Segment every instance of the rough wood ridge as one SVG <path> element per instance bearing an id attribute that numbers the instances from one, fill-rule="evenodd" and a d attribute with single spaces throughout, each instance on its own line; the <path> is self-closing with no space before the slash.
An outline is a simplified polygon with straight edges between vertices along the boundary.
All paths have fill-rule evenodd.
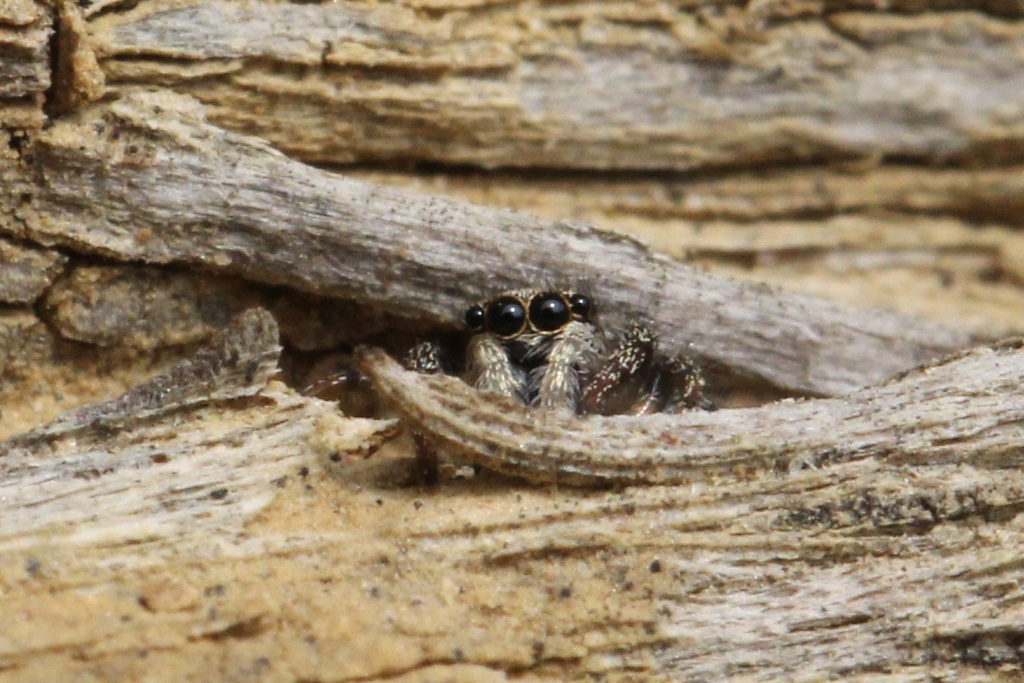
<path id="1" fill-rule="evenodd" d="M 70 544 L 79 545 L 183 542 L 209 532 L 237 533 L 248 518 L 271 502 L 281 478 L 297 470 L 304 458 L 294 443 L 316 438 L 316 429 L 333 430 L 323 441 L 339 452 L 365 454 L 394 433 L 390 421 L 344 419 L 333 415 L 330 404 L 300 397 L 267 382 L 278 371 L 278 328 L 267 311 L 253 310 L 243 314 L 195 356 L 106 403 L 80 408 L 35 430 L 0 441 L 0 554 L 24 547 Z M 18 649 L 12 642 L 4 642 L 0 649 Z"/>

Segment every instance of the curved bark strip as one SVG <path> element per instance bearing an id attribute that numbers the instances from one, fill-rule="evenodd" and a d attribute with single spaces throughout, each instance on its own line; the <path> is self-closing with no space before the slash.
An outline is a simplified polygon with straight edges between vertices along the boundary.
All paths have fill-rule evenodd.
<path id="1" fill-rule="evenodd" d="M 30 207 L 18 209 L 18 223 L 32 239 L 124 260 L 181 264 L 241 274 L 250 279 L 353 300 L 374 308 L 454 327 L 460 324 L 463 306 L 495 291 L 547 283 L 577 284 L 593 294 L 610 329 L 619 329 L 638 317 L 649 318 L 662 335 L 666 351 L 694 351 L 742 374 L 760 377 L 792 392 L 824 395 L 845 393 L 968 345 L 969 335 L 910 317 L 878 310 L 864 310 L 705 273 L 651 252 L 643 242 L 581 224 L 545 221 L 528 215 L 401 191 L 320 171 L 288 159 L 258 141 L 228 133 L 205 122 L 203 110 L 193 100 L 167 95 L 139 93 L 59 123 L 41 134 L 33 148 L 31 173 L 41 180 Z"/>
<path id="2" fill-rule="evenodd" d="M 379 349 L 362 349 L 359 365 L 414 430 L 460 457 L 489 469 L 535 481 L 582 485 L 682 484 L 705 480 L 725 480 L 871 458 L 886 458 L 905 463 L 967 463 L 988 467 L 1019 466 L 1024 434 L 1024 351 L 1019 341 L 992 347 L 983 347 L 841 399 L 786 401 L 755 408 L 667 415 L 566 418 L 546 411 L 532 410 L 477 391 L 453 377 L 419 375 L 405 370 Z"/>

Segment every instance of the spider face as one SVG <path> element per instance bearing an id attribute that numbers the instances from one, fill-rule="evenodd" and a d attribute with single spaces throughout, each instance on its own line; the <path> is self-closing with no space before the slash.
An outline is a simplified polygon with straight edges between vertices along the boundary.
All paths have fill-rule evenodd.
<path id="1" fill-rule="evenodd" d="M 590 299 L 585 295 L 573 292 L 552 290 L 537 292 L 512 292 L 500 294 L 482 303 L 470 306 L 465 312 L 464 318 L 468 328 L 475 332 L 487 332 L 503 340 L 512 340 L 527 334 L 551 336 L 564 331 L 571 322 L 589 323 L 592 309 Z"/>
<path id="2" fill-rule="evenodd" d="M 695 408 L 712 409 L 712 404 L 703 397 L 704 380 L 698 367 L 687 357 L 664 357 L 658 350 L 657 334 L 645 324 L 635 323 L 618 335 L 617 344 L 608 348 L 605 336 L 595 323 L 590 297 L 572 290 L 505 291 L 464 310 L 465 323 L 475 333 L 466 352 L 468 380 L 478 389 L 507 396 L 527 405 L 564 411 L 570 414 L 599 414 L 671 412 Z M 411 354 L 406 366 L 428 372 L 438 372 L 439 364 Z M 438 350 L 427 344 L 433 355 Z"/>

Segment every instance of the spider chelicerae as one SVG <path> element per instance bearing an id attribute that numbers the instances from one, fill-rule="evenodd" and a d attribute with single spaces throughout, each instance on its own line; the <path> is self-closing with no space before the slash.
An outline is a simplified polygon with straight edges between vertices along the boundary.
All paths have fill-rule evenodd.
<path id="1" fill-rule="evenodd" d="M 646 323 L 634 323 L 613 343 L 609 343 L 598 326 L 591 298 L 575 290 L 520 290 L 504 292 L 467 308 L 464 315 L 466 325 L 474 334 L 466 352 L 468 380 L 479 390 L 500 394 L 536 408 L 561 411 L 569 415 L 596 414 L 643 414 L 655 412 L 677 412 L 689 409 L 713 410 L 713 405 L 703 394 L 705 381 L 696 363 L 684 356 L 666 356 L 659 352 L 656 334 Z M 416 345 L 405 358 L 406 367 L 423 372 L 441 372 L 440 350 L 436 343 L 427 342 Z"/>

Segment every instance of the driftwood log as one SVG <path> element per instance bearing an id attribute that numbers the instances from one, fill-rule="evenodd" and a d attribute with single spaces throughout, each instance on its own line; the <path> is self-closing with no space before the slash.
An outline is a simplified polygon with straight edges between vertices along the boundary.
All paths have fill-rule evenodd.
<path id="1" fill-rule="evenodd" d="M 1018 680 L 1024 661 L 1021 603 L 1021 349 L 994 339 L 1024 332 L 1024 82 L 1024 8 L 1018 2 L 754 3 L 474 2 L 427 0 L 313 5 L 203 0 L 8 1 L 0 7 L 0 308 L 0 680 L 496 681 L 501 680 Z M 296 393 L 337 355 L 368 342 L 395 350 L 412 338 L 437 333 L 457 344 L 461 308 L 497 289 L 539 282 L 588 287 L 610 331 L 639 316 L 651 320 L 669 351 L 689 350 L 711 367 L 726 406 L 802 398 L 696 415 L 559 422 L 476 394 L 453 380 L 408 377 L 373 350 L 357 354 L 398 416 L 345 417 L 336 404 Z M 484 469 L 433 491 L 410 485 L 411 442 L 393 438 L 401 421 Z"/>

